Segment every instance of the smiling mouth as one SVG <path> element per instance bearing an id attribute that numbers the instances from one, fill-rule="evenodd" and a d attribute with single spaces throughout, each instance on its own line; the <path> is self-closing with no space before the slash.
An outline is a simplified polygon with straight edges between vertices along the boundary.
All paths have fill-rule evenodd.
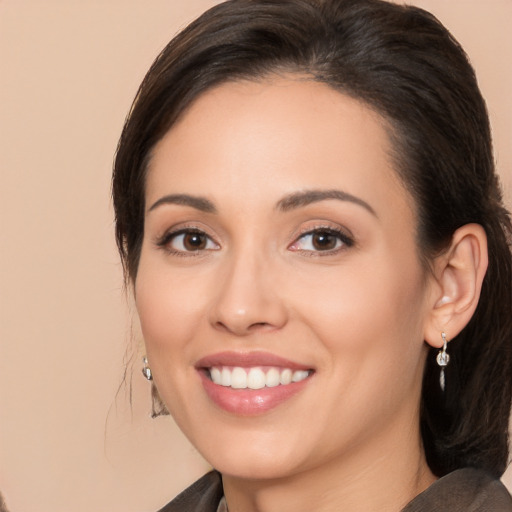
<path id="1" fill-rule="evenodd" d="M 266 352 L 259 351 L 245 352 L 226 351 L 205 356 L 196 363 L 196 369 L 200 375 L 205 392 L 209 399 L 218 407 L 226 412 L 240 416 L 252 417 L 269 412 L 298 395 L 309 385 L 316 370 L 307 365 Z"/>
<path id="2" fill-rule="evenodd" d="M 313 373 L 313 370 L 294 370 L 290 368 L 268 367 L 246 367 L 215 366 L 208 368 L 204 368 L 207 377 L 215 384 L 228 388 L 240 390 L 246 389 L 255 390 L 285 386 L 305 380 Z"/>

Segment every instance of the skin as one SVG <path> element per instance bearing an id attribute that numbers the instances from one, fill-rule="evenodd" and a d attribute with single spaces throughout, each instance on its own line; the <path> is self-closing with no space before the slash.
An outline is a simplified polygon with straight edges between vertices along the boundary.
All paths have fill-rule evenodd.
<path id="1" fill-rule="evenodd" d="M 222 475 L 229 511 L 397 511 L 435 480 L 425 461 L 419 430 L 419 408 L 422 374 L 426 355 L 425 332 L 433 329 L 431 313 L 435 288 L 417 256 L 415 205 L 394 173 L 385 121 L 363 104 L 323 85 L 300 77 L 288 76 L 253 82 L 227 83 L 203 94 L 155 147 L 147 176 L 145 233 L 134 291 L 149 361 L 159 394 L 183 431 L 202 454 Z M 264 414 L 245 416 L 226 412 L 208 399 L 195 366 L 199 359 L 226 350 L 237 352 L 265 351 L 305 365 L 315 371 L 300 393 Z M 351 196 L 325 199 L 282 209 L 282 199 L 305 190 L 335 190 Z M 187 250 L 183 236 L 164 237 L 170 231 L 193 228 L 205 233 L 201 250 Z M 341 230 L 342 238 L 333 235 L 334 249 L 322 250 L 307 233 L 315 229 Z M 170 194 L 182 194 L 207 199 L 216 211 L 203 211 L 202 206 L 161 201 Z"/>

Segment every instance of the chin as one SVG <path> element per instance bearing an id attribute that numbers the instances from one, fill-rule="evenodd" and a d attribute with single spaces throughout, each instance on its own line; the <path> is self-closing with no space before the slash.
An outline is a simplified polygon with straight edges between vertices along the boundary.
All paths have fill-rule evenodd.
<path id="1" fill-rule="evenodd" d="M 243 479 L 275 479 L 282 478 L 299 471 L 302 464 L 304 446 L 303 439 L 297 439 L 298 443 L 293 441 L 294 435 L 286 436 L 265 432 L 230 432 L 222 431 L 215 435 L 202 440 L 194 439 L 192 440 L 202 455 L 216 470 L 225 475 Z"/>
<path id="2" fill-rule="evenodd" d="M 231 454 L 227 457 L 216 457 L 216 463 L 212 464 L 214 468 L 222 474 L 236 478 L 251 480 L 271 480 L 284 478 L 298 472 L 296 461 L 277 460 L 273 453 L 259 454 L 255 457 L 250 454 Z"/>

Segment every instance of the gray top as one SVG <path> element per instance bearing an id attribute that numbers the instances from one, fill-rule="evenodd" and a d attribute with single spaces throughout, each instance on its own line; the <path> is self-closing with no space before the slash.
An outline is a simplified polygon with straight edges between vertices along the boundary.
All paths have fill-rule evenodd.
<path id="1" fill-rule="evenodd" d="M 430 487 L 411 501 L 401 512 L 446 511 L 457 512 L 512 512 L 512 497 L 500 480 L 495 479 L 484 472 L 473 468 L 467 468 L 455 471 L 434 482 Z"/>
<path id="2" fill-rule="evenodd" d="M 512 497 L 500 481 L 477 469 L 468 468 L 455 471 L 439 479 L 402 509 L 403 512 L 512 512 Z M 204 476 L 189 487 L 158 512 L 218 512 L 219 505 L 224 506 L 221 501 L 223 496 L 222 481 L 219 472 L 212 471 Z"/>

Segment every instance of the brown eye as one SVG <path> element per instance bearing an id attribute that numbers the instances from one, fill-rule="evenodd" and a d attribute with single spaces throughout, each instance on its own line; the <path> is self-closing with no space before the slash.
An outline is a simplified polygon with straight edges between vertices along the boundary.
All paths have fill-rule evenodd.
<path id="1" fill-rule="evenodd" d="M 336 248 L 339 241 L 339 237 L 329 232 L 325 231 L 319 231 L 312 234 L 312 238 L 311 241 L 312 245 L 315 249 L 320 251 L 324 250 L 331 250 Z"/>
<path id="2" fill-rule="evenodd" d="M 295 251 L 309 252 L 313 253 L 317 252 L 334 253 L 341 249 L 351 247 L 354 243 L 353 239 L 342 232 L 334 229 L 324 228 L 318 228 L 305 233 L 296 240 L 289 248 L 290 250 Z"/>
<path id="3" fill-rule="evenodd" d="M 217 250 L 220 248 L 206 233 L 195 229 L 185 229 L 173 233 L 169 233 L 162 238 L 158 243 L 159 246 L 167 248 L 172 253 L 183 253 L 183 254 L 195 252 Z"/>
<path id="4" fill-rule="evenodd" d="M 187 233 L 183 234 L 183 247 L 188 251 L 194 251 L 206 249 L 207 245 L 208 239 L 204 234 L 197 233 L 191 232 L 193 233 Z"/>

